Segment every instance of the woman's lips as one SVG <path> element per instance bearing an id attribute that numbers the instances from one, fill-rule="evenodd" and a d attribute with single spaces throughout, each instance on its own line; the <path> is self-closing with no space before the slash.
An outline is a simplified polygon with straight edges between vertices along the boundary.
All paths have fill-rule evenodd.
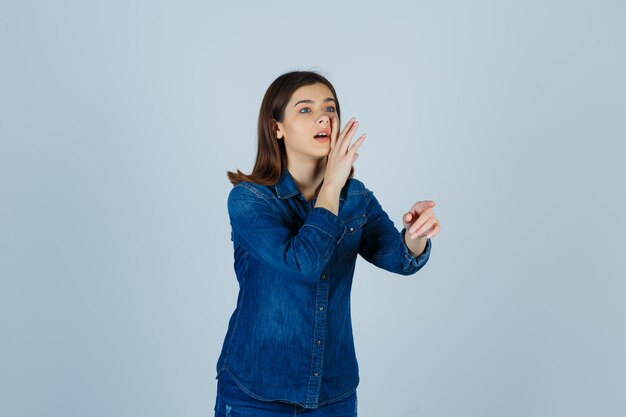
<path id="1" fill-rule="evenodd" d="M 330 138 L 328 137 L 315 137 L 314 139 L 319 142 L 322 143 L 324 143 L 330 140 Z"/>

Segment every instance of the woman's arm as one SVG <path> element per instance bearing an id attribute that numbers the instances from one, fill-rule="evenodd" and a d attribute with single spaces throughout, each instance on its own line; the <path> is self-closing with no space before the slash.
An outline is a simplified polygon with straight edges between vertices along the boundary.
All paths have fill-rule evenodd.
<path id="1" fill-rule="evenodd" d="M 313 208 L 302 226 L 296 231 L 289 227 L 270 206 L 264 197 L 245 185 L 237 185 L 231 191 L 228 198 L 228 208 L 232 230 L 233 241 L 239 244 L 259 259 L 275 269 L 284 272 L 317 277 L 321 272 L 333 253 L 336 246 L 344 231 L 343 222 L 333 213 L 322 207 Z"/>
<path id="2" fill-rule="evenodd" d="M 341 190 L 341 187 L 337 187 L 330 184 L 324 183 L 321 188 L 318 194 L 315 207 L 321 207 L 326 209 L 336 215 L 338 215 L 339 207 L 339 198 Z"/>
<path id="3" fill-rule="evenodd" d="M 424 246 L 418 257 L 414 255 L 419 248 L 414 251 L 407 246 L 406 229 L 399 232 L 372 192 L 367 190 L 369 197 L 367 208 L 367 222 L 364 227 L 359 254 L 370 263 L 388 271 L 404 275 L 409 275 L 415 273 L 425 265 L 430 255 L 431 245 L 430 239 L 426 239 Z"/>

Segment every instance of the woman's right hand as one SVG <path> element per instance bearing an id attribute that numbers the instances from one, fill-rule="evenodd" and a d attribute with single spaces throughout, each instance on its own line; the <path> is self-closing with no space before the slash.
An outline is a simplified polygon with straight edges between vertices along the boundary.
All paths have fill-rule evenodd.
<path id="1" fill-rule="evenodd" d="M 350 173 L 351 167 L 358 157 L 357 151 L 367 135 L 363 134 L 351 145 L 349 144 L 358 127 L 359 123 L 355 118 L 350 119 L 342 131 L 339 133 L 339 120 L 337 116 L 331 117 L 331 130 L 330 149 L 325 170 L 324 184 L 333 186 L 341 189 L 345 183 Z"/>

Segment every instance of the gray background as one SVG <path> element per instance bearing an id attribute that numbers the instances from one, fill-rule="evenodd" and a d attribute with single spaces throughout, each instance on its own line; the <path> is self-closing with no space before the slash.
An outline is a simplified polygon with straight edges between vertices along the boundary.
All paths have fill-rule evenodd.
<path id="1" fill-rule="evenodd" d="M 336 85 L 345 120 L 356 115 L 368 137 L 361 149 L 355 175 L 374 191 L 399 228 L 402 214 L 417 200 L 433 199 L 443 226 L 428 266 L 414 276 L 402 278 L 358 260 L 352 299 L 356 343 L 362 381 L 358 391 L 360 416 L 486 416 L 624 416 L 626 381 L 626 263 L 624 254 L 626 74 L 626 7 L 622 1 L 584 1 L 299 2 L 1 1 L 0 13 L 0 416 L 211 416 L 215 398 L 215 364 L 237 293 L 225 199 L 230 188 L 224 172 L 238 167 L 249 173 L 254 159 L 256 118 L 263 92 L 276 76 L 291 69 L 317 69 Z"/>

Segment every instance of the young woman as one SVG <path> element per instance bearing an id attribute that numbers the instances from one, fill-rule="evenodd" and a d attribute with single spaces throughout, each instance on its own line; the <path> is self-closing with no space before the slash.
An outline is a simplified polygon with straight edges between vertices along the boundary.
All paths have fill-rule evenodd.
<path id="1" fill-rule="evenodd" d="M 404 228 L 400 233 L 369 189 L 353 177 L 353 165 L 365 135 L 351 143 L 359 124 L 353 117 L 340 132 L 340 107 L 335 90 L 328 80 L 316 73 L 300 71 L 282 74 L 269 87 L 263 99 L 258 120 L 258 154 L 251 175 L 229 172 L 228 177 L 234 186 L 227 199 L 234 247 L 234 266 L 240 289 L 217 365 L 218 383 L 215 416 L 291 416 L 304 412 L 311 416 L 356 416 L 356 388 L 359 380 L 350 317 L 350 293 L 357 254 L 378 267 L 404 275 L 414 274 L 427 262 L 431 246 L 430 239 L 440 231 L 439 221 L 433 213 L 434 201 L 416 202 L 403 217 Z"/>

